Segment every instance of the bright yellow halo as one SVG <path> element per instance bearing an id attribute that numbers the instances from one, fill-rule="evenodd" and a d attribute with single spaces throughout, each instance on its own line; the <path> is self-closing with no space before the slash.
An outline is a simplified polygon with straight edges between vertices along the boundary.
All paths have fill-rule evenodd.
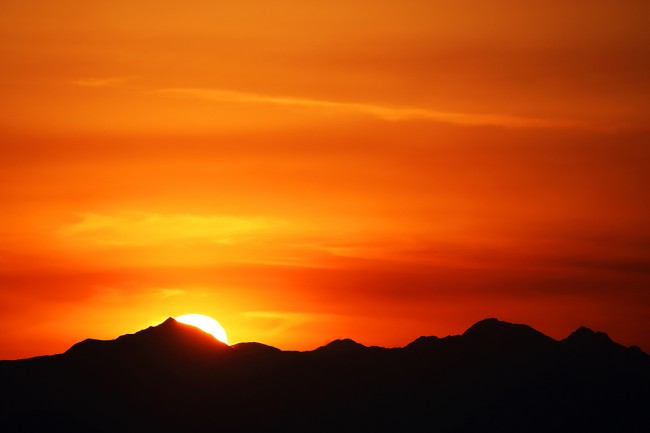
<path id="1" fill-rule="evenodd" d="M 226 332 L 222 326 L 213 318 L 200 314 L 187 314 L 175 318 L 176 321 L 196 327 L 214 336 L 218 340 L 228 345 L 228 340 Z"/>

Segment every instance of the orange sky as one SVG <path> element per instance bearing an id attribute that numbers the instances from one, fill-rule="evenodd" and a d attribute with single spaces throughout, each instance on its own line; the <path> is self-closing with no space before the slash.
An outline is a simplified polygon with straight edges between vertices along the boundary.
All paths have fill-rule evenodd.
<path id="1" fill-rule="evenodd" d="M 2 1 L 0 8 L 0 360 L 61 352 L 82 338 L 113 338 L 188 312 L 212 315 L 227 329 L 231 343 L 254 340 L 288 349 L 312 349 L 335 338 L 350 337 L 369 345 L 402 346 L 418 336 L 455 334 L 484 317 L 527 323 L 558 339 L 582 325 L 606 331 L 616 340 L 650 349 L 650 3 L 640 0 L 350 1 L 245 0 L 227 3 L 204 0 Z"/>

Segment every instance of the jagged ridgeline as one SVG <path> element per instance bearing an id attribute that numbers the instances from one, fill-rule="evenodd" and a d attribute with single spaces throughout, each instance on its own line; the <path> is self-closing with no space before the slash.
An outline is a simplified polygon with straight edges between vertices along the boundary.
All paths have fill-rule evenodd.
<path id="1" fill-rule="evenodd" d="M 606 334 L 582 328 L 559 342 L 527 326 L 487 319 L 477 323 L 461 335 L 444 337 L 421 337 L 403 348 L 367 347 L 346 338 L 308 352 L 287 352 L 255 342 L 228 346 L 193 327 L 169 319 L 162 324 L 112 341 L 86 340 L 73 346 L 65 354 L 0 363 L 0 431 L 11 432 L 352 432 L 650 432 L 650 357 L 635 347 L 627 348 L 611 341 Z"/>

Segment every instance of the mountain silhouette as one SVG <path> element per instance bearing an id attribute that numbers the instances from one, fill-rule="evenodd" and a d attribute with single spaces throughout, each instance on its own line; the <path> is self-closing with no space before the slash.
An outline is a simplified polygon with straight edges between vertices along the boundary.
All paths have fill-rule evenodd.
<path id="1" fill-rule="evenodd" d="M 233 345 L 232 348 L 239 354 L 254 355 L 261 356 L 273 353 L 277 353 L 281 352 L 281 350 L 272 346 L 266 345 L 261 343 L 251 342 L 244 342 Z"/>
<path id="2" fill-rule="evenodd" d="M 343 355 L 344 354 L 350 354 L 359 353 L 367 347 L 348 338 L 345 339 L 339 339 L 335 340 L 324 346 L 322 346 L 316 349 L 315 352 Z"/>
<path id="3" fill-rule="evenodd" d="M 645 432 L 650 431 L 650 357 L 636 347 L 627 348 L 612 341 L 606 334 L 581 328 L 559 342 L 530 327 L 491 319 L 482 320 L 460 335 L 442 337 L 422 336 L 402 348 L 367 347 L 349 339 L 337 340 L 308 352 L 283 351 L 260 343 L 241 343 L 229 347 L 202 331 L 169 318 L 162 324 L 109 341 L 83 340 L 62 354 L 14 361 L 0 361 L 0 431 L 15 432 L 205 432 L 331 432 Z"/>
<path id="4" fill-rule="evenodd" d="M 467 339 L 472 339 L 481 344 L 492 347 L 497 346 L 513 346 L 518 344 L 535 345 L 549 344 L 554 340 L 526 325 L 504 322 L 494 318 L 489 318 L 478 322 L 465 331 L 462 335 Z"/>
<path id="5" fill-rule="evenodd" d="M 201 357 L 205 357 L 232 350 L 229 346 L 217 340 L 212 336 L 193 326 L 181 323 L 171 317 L 158 326 L 153 326 L 138 332 L 121 336 L 115 340 L 107 341 L 88 339 L 74 345 L 64 354 L 71 358 L 121 357 L 129 360 L 147 358 L 154 358 L 162 356 Z"/>

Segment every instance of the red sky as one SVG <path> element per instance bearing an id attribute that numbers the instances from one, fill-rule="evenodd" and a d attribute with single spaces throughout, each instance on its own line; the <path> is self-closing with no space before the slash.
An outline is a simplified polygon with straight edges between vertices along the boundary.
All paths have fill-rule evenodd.
<path id="1" fill-rule="evenodd" d="M 650 350 L 650 5 L 642 0 L 538 1 L 274 1 L 244 0 L 227 4 L 207 0 L 107 1 L 4 1 L 0 10 L 0 360 L 61 352 L 86 337 L 110 339 L 185 313 L 203 313 L 216 318 L 227 329 L 231 343 L 255 340 L 287 349 L 312 349 L 335 338 L 350 337 L 367 345 L 402 346 L 421 335 L 454 335 L 484 317 L 527 323 L 558 339 L 582 325 L 608 332 L 615 340 Z"/>

